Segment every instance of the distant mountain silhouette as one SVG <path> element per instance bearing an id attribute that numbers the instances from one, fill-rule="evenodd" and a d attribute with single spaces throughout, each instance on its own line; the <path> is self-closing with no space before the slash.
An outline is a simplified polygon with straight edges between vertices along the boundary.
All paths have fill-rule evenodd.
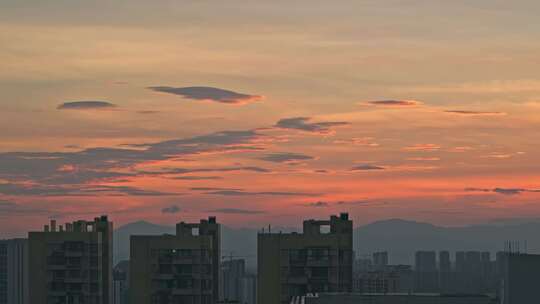
<path id="1" fill-rule="evenodd" d="M 414 264 L 414 252 L 418 250 L 447 250 L 452 252 L 460 250 L 477 250 L 495 252 L 503 249 L 504 242 L 508 240 L 522 241 L 522 252 L 524 248 L 524 241 L 527 241 L 528 252 L 535 253 L 540 253 L 540 221 L 536 219 L 500 221 L 487 224 L 459 227 L 441 227 L 426 223 L 397 219 L 392 219 L 376 222 L 356 228 L 354 232 L 354 244 L 356 255 L 370 254 L 376 251 L 389 251 L 390 264 Z M 250 269 L 256 266 L 257 230 L 245 228 L 238 229 L 222 226 L 222 254 L 225 258 L 229 256 L 245 258 Z M 151 235 L 174 234 L 176 229 L 172 226 L 162 226 L 143 221 L 139 221 L 119 227 L 114 233 L 115 243 L 115 252 L 114 257 L 115 263 L 129 258 L 129 235 Z M 273 228 L 274 231 L 290 232 L 296 230 L 292 228 Z"/>
<path id="2" fill-rule="evenodd" d="M 527 241 L 528 252 L 540 252 L 540 239 L 538 235 L 540 231 L 540 222 L 514 222 L 490 224 L 456 227 L 440 227 L 429 224 L 396 219 L 377 222 L 355 229 L 354 241 L 357 254 L 367 254 L 381 250 L 389 252 L 390 263 L 399 264 L 409 264 L 414 263 L 414 252 L 418 250 L 447 250 L 451 252 L 452 259 L 455 251 L 466 250 L 472 250 L 489 251 L 493 253 L 504 249 L 504 242 L 508 240 L 522 241 L 522 250 L 525 250 L 524 241 Z"/>

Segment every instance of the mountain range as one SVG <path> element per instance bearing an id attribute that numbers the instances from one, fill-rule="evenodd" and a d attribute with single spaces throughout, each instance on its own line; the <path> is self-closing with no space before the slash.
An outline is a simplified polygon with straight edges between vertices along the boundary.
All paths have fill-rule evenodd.
<path id="1" fill-rule="evenodd" d="M 486 224 L 457 227 L 448 227 L 436 226 L 431 224 L 399 219 L 389 219 L 354 228 L 354 249 L 357 256 L 366 255 L 378 251 L 388 251 L 390 264 L 413 264 L 415 250 L 447 250 L 451 252 L 471 250 L 488 251 L 494 253 L 503 250 L 505 242 L 510 240 L 521 242 L 521 250 L 531 253 L 540 253 L 540 220 L 535 219 L 516 221 L 500 221 Z M 225 258 L 229 256 L 246 259 L 249 268 L 254 270 L 256 266 L 257 230 L 245 228 L 239 229 L 222 226 L 222 253 Z M 175 227 L 159 225 L 143 221 L 138 221 L 120 227 L 114 231 L 114 259 L 115 263 L 129 258 L 129 239 L 131 235 L 152 235 L 175 234 Z M 298 230 L 293 228 L 274 228 L 275 231 L 289 232 Z"/>

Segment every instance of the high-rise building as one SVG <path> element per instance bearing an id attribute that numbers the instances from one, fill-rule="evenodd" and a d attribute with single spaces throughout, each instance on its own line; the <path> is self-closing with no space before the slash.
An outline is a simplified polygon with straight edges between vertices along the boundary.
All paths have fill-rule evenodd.
<path id="1" fill-rule="evenodd" d="M 481 263 L 482 289 L 483 292 L 487 292 L 498 289 L 495 271 L 495 263 L 491 259 L 491 252 L 481 252 Z"/>
<path id="2" fill-rule="evenodd" d="M 457 251 L 455 254 L 455 271 L 454 278 L 455 276 L 454 287 L 454 291 L 463 293 L 469 288 L 467 282 L 468 280 L 467 275 L 467 271 L 466 255 L 464 251 Z"/>
<path id="3" fill-rule="evenodd" d="M 216 217 L 211 217 L 207 220 L 202 220 L 198 223 L 187 223 L 181 222 L 176 225 L 176 235 L 146 236 L 131 236 L 130 261 L 130 304 L 169 303 L 212 304 L 219 302 L 219 276 L 221 256 L 220 243 L 220 226 L 216 221 Z"/>
<path id="4" fill-rule="evenodd" d="M 461 291 L 468 293 L 479 293 L 482 289 L 483 282 L 482 269 L 482 264 L 481 253 L 478 251 L 467 251 L 465 254 L 466 271 L 465 272 L 466 275 L 464 279 L 466 283 L 466 289 Z"/>
<path id="5" fill-rule="evenodd" d="M 29 286 L 30 304 L 67 303 L 84 303 L 107 304 L 112 303 L 112 236 L 113 226 L 106 216 L 96 217 L 93 221 L 80 220 L 56 227 L 56 221 L 52 219 L 50 226 L 46 224 L 43 232 L 29 232 L 29 269 L 30 275 Z"/>
<path id="6" fill-rule="evenodd" d="M 240 296 L 242 292 L 242 279 L 245 275 L 245 261 L 242 259 L 232 259 L 221 262 L 221 279 L 220 283 L 222 287 L 221 290 L 222 295 L 220 300 L 236 301 L 240 301 Z"/>
<path id="7" fill-rule="evenodd" d="M 0 244 L 0 304 L 7 304 L 8 300 L 8 294 L 7 296 L 8 288 L 8 261 L 7 263 L 8 257 L 8 245 L 6 241 L 2 241 Z"/>
<path id="8" fill-rule="evenodd" d="M 415 292 L 438 292 L 438 275 L 436 263 L 436 251 L 418 251 L 415 255 Z"/>
<path id="9" fill-rule="evenodd" d="M 353 224 L 347 213 L 343 213 L 339 216 L 333 216 L 328 220 L 308 220 L 303 223 L 303 233 L 273 233 L 269 231 L 258 234 L 258 287 L 257 292 L 258 304 L 288 304 L 292 297 L 318 292 L 352 292 L 353 236 Z M 329 232 L 323 229 L 329 226 Z"/>
<path id="10" fill-rule="evenodd" d="M 452 275 L 453 275 L 451 267 L 450 253 L 447 251 L 439 251 L 439 268 L 438 266 L 439 273 L 439 288 L 440 292 L 444 293 L 448 293 L 452 291 Z"/>
<path id="11" fill-rule="evenodd" d="M 26 239 L 13 239 L 9 240 L 0 240 L 0 304 L 25 304 L 29 303 L 28 284 L 28 243 Z"/>
<path id="12" fill-rule="evenodd" d="M 540 293 L 538 289 L 538 275 L 540 272 L 540 255 L 513 253 L 507 253 L 500 256 L 502 265 L 503 277 L 501 284 L 501 304 L 512 304 L 516 303 L 523 304 L 533 304 L 540 303 Z"/>

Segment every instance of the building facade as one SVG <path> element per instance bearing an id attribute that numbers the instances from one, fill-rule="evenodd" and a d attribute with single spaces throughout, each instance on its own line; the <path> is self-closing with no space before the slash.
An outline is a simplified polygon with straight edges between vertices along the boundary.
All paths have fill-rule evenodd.
<path id="1" fill-rule="evenodd" d="M 211 217 L 207 220 L 202 220 L 198 223 L 191 224 L 182 222 L 176 225 L 176 235 L 148 236 L 132 236 L 130 252 L 130 304 L 136 304 L 185 304 L 213 304 L 219 301 L 219 276 L 221 256 L 220 243 L 220 226 L 216 221 L 216 217 Z"/>
<path id="2" fill-rule="evenodd" d="M 50 225 L 46 225 L 43 232 L 29 232 L 29 269 L 30 275 L 29 284 L 30 304 L 47 304 L 51 303 L 66 304 L 107 304 L 112 303 L 112 236 L 113 226 L 106 216 L 102 216 L 90 221 L 81 220 L 56 227 L 56 221 L 52 220 Z"/>
<path id="3" fill-rule="evenodd" d="M 438 292 L 438 284 L 439 280 L 437 267 L 436 256 L 436 251 L 418 251 L 415 255 L 415 280 L 414 288 L 415 292 L 424 293 L 429 293 Z"/>
<path id="4" fill-rule="evenodd" d="M 359 273 L 358 275 L 354 280 L 354 292 L 359 293 L 409 293 L 413 292 L 413 271 L 411 266 L 407 265 L 388 265 L 383 269 Z"/>
<path id="5" fill-rule="evenodd" d="M 292 297 L 304 295 L 311 292 L 352 292 L 353 247 L 352 222 L 345 212 L 338 216 L 332 216 L 328 221 L 308 220 L 303 223 L 303 233 L 278 233 L 264 232 L 258 234 L 258 284 L 257 292 L 258 304 L 288 304 Z M 322 231 L 322 227 L 330 227 L 328 234 Z"/>
<path id="6" fill-rule="evenodd" d="M 0 304 L 27 304 L 29 300 L 28 285 L 28 241 L 25 239 L 13 239 L 9 240 L 0 240 Z"/>
<path id="7" fill-rule="evenodd" d="M 241 292 L 239 304 L 256 304 L 257 302 L 257 277 L 256 275 L 248 274 L 243 277 L 241 281 Z"/>

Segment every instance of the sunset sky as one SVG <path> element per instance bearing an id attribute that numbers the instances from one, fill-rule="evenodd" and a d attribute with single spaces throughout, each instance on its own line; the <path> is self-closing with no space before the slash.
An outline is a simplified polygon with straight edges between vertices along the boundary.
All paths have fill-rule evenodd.
<path id="1" fill-rule="evenodd" d="M 108 213 L 117 226 L 141 219 L 164 225 L 216 215 L 219 221 L 231 227 L 298 226 L 302 219 L 326 217 L 346 210 L 358 225 L 395 217 L 451 226 L 484 223 L 503 218 L 540 217 L 540 2 L 536 0 L 459 0 L 251 1 L 79 0 L 33 1 L 0 0 L 0 237 L 21 236 L 29 229 L 38 229 L 51 217 L 61 222 Z"/>

